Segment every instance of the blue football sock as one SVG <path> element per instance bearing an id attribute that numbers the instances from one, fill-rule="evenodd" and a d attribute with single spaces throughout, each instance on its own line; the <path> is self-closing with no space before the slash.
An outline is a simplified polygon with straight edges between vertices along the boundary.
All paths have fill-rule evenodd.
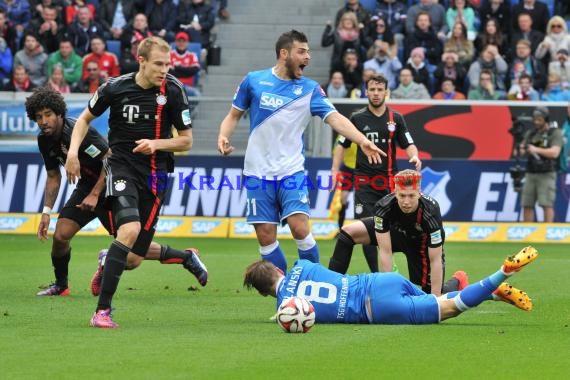
<path id="1" fill-rule="evenodd" d="M 301 259 L 305 259 L 310 261 L 314 263 L 320 263 L 320 258 L 318 246 L 311 233 L 305 238 L 299 241 L 295 239 L 298 249 L 299 256 Z"/>
<path id="2" fill-rule="evenodd" d="M 492 294 L 497 288 L 507 277 L 501 270 L 478 282 L 469 285 L 458 294 L 454 299 L 457 306 L 461 312 L 478 305 L 484 301 L 493 299 Z"/>
<path id="3" fill-rule="evenodd" d="M 272 244 L 264 247 L 260 247 L 261 258 L 270 262 L 283 271 L 283 273 L 287 273 L 287 262 L 278 242 L 278 240 Z"/>

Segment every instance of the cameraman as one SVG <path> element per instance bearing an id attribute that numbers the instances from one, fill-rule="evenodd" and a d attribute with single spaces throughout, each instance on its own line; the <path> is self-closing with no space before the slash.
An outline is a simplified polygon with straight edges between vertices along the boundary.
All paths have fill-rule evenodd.
<path id="1" fill-rule="evenodd" d="M 544 209 L 544 222 L 554 222 L 554 211 L 553 207 L 556 193 L 556 164 L 563 142 L 561 131 L 557 128 L 550 128 L 549 121 L 549 110 L 545 107 L 539 106 L 534 109 L 533 114 L 534 129 L 528 131 L 518 149 L 518 156 L 527 156 L 527 170 L 526 179 L 522 189 L 521 204 L 523 208 L 523 222 L 534 222 L 534 209 L 536 202 Z"/>

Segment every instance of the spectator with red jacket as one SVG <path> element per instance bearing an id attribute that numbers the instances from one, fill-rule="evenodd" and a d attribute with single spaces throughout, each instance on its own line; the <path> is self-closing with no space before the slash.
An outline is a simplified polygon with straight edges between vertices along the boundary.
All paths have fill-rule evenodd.
<path id="1" fill-rule="evenodd" d="M 88 63 L 93 61 L 97 62 L 99 67 L 101 70 L 101 74 L 106 80 L 110 77 L 115 77 L 120 75 L 120 70 L 117 56 L 116 55 L 105 50 L 106 46 L 104 40 L 100 37 L 94 37 L 91 41 L 91 52 L 83 57 L 83 73 L 82 78 L 85 79 L 88 75 L 86 68 Z"/>
<path id="2" fill-rule="evenodd" d="M 170 54 L 171 62 L 171 67 L 170 72 L 184 84 L 188 96 L 198 96 L 200 95 L 194 86 L 195 84 L 195 75 L 201 70 L 199 59 L 194 52 L 188 51 L 189 37 L 185 32 L 178 32 L 175 37 L 175 49 L 171 50 Z"/>

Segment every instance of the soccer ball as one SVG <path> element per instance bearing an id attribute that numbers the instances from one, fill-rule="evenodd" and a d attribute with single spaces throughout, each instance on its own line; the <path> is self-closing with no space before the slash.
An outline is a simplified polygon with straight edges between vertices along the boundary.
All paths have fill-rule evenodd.
<path id="1" fill-rule="evenodd" d="M 284 331 L 288 333 L 307 333 L 315 323 L 315 311 L 313 306 L 309 301 L 304 298 L 299 297 L 285 298 L 278 309 L 277 316 L 277 322 Z"/>

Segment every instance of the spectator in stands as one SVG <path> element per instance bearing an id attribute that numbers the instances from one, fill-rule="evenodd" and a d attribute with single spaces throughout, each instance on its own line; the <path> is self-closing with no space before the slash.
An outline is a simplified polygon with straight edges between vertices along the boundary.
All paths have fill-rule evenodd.
<path id="1" fill-rule="evenodd" d="M 31 20 L 41 20 L 43 11 L 47 7 L 51 7 L 55 8 L 56 12 L 56 21 L 58 25 L 62 25 L 64 22 L 64 18 L 63 16 L 64 10 L 67 0 L 29 0 L 31 8 Z"/>
<path id="2" fill-rule="evenodd" d="M 366 8 L 357 0 L 347 0 L 345 6 L 338 10 L 336 14 L 334 25 L 339 25 L 340 22 L 343 15 L 347 13 L 352 13 L 357 17 L 357 22 L 361 28 L 365 27 L 369 22 L 370 18 L 370 14 Z"/>
<path id="3" fill-rule="evenodd" d="M 364 63 L 364 70 L 369 69 L 373 70 L 375 74 L 380 74 L 388 80 L 390 90 L 394 89 L 397 85 L 397 79 L 399 71 L 404 67 L 396 55 L 390 55 L 391 51 L 388 43 L 377 39 L 374 43 L 375 52 L 375 56 Z M 364 82 L 363 84 L 364 88 L 366 87 Z"/>
<path id="4" fill-rule="evenodd" d="M 546 35 L 544 39 L 538 46 L 535 53 L 536 58 L 541 59 L 545 62 L 551 62 L 557 60 L 556 52 L 563 49 L 570 51 L 570 35 L 568 32 L 566 21 L 560 16 L 554 16 L 548 22 Z"/>
<path id="5" fill-rule="evenodd" d="M 86 68 L 88 63 L 93 61 L 97 62 L 100 69 L 100 73 L 106 81 L 110 77 L 115 77 L 120 75 L 120 69 L 117 57 L 116 55 L 105 50 L 106 46 L 104 40 L 100 37 L 94 37 L 91 41 L 91 52 L 83 57 L 83 66 L 84 68 L 82 78 L 85 79 L 88 75 Z"/>
<path id="6" fill-rule="evenodd" d="M 27 31 L 24 37 L 24 48 L 17 52 L 14 57 L 14 66 L 21 64 L 25 67 L 32 83 L 37 87 L 42 86 L 47 81 L 46 72 L 46 63 L 48 56 L 44 51 L 43 47 L 40 45 L 36 36 L 33 32 Z"/>
<path id="7" fill-rule="evenodd" d="M 543 41 L 544 37 L 544 33 L 539 31 L 532 28 L 533 22 L 530 13 L 526 12 L 521 12 L 516 17 L 518 28 L 518 30 L 513 31 L 511 35 L 511 42 L 512 46 L 511 51 L 513 55 L 516 49 L 516 44 L 519 40 L 524 39 L 531 41 L 531 51 L 534 55 L 539 44 Z"/>
<path id="8" fill-rule="evenodd" d="M 342 73 L 343 77 L 343 81 L 349 91 L 360 86 L 362 74 L 362 65 L 359 60 L 359 56 L 354 49 L 349 49 L 344 52 L 342 61 L 341 65 L 333 67 L 331 72 L 338 71 Z"/>
<path id="9" fill-rule="evenodd" d="M 344 52 L 348 49 L 354 49 L 358 54 L 362 62 L 364 56 L 363 51 L 364 47 L 362 43 L 364 35 L 361 31 L 362 30 L 354 13 L 350 12 L 347 12 L 342 15 L 339 23 L 333 28 L 329 20 L 327 23 L 321 39 L 321 46 L 325 47 L 333 45 L 333 49 L 331 59 L 331 68 L 336 66 L 341 62 Z"/>
<path id="10" fill-rule="evenodd" d="M 58 63 L 53 66 L 51 75 L 49 77 L 47 84 L 52 88 L 62 94 L 67 94 L 71 93 L 71 88 L 67 82 L 65 81 L 64 74 L 63 66 Z"/>
<path id="11" fill-rule="evenodd" d="M 508 70 L 508 66 L 504 59 L 501 56 L 496 45 L 488 44 L 484 49 L 478 59 L 471 64 L 467 74 L 471 89 L 477 88 L 479 85 L 479 81 L 480 73 L 484 70 L 489 70 L 493 75 L 493 84 L 497 90 L 505 90 L 505 78 Z"/>
<path id="12" fill-rule="evenodd" d="M 13 51 L 14 52 L 21 48 L 22 41 L 25 31 L 28 27 L 31 17 L 31 9 L 28 0 L 0 0 L 0 9 L 6 12 L 7 18 L 14 26 L 16 30 L 16 45 Z"/>
<path id="13" fill-rule="evenodd" d="M 218 13 L 219 18 L 223 20 L 227 20 L 230 18 L 230 14 L 228 10 L 227 9 L 227 1 L 229 0 L 218 0 L 219 4 L 219 8 Z"/>
<path id="14" fill-rule="evenodd" d="M 176 17 L 173 16 L 176 14 L 176 7 L 172 1 L 173 0 L 146 0 L 145 8 L 144 12 L 148 21 L 148 26 L 152 34 L 160 37 L 170 42 L 174 41 L 174 30 L 176 26 Z"/>
<path id="15" fill-rule="evenodd" d="M 363 39 L 363 45 L 372 53 L 367 57 L 370 58 L 374 55 L 374 50 L 370 48 L 374 45 L 374 41 L 379 40 L 386 42 L 390 45 L 390 55 L 397 55 L 398 51 L 398 45 L 395 40 L 394 36 L 389 27 L 384 19 L 377 16 L 373 16 L 369 24 L 369 27 L 363 30 L 366 30 L 366 34 Z"/>
<path id="16" fill-rule="evenodd" d="M 433 99 L 440 100 L 465 100 L 466 98 L 464 94 L 458 91 L 456 91 L 454 83 L 452 79 L 448 78 L 444 78 L 441 84 L 441 91 L 437 92 L 433 97 Z"/>
<path id="17" fill-rule="evenodd" d="M 420 12 L 426 12 L 429 14 L 430 24 L 439 39 L 445 40 L 447 34 L 449 29 L 448 28 L 446 20 L 446 11 L 444 7 L 436 2 L 438 0 L 420 0 L 419 3 L 410 7 L 407 14 L 406 27 L 406 31 L 408 36 L 412 35 L 417 25 L 417 19 Z M 442 53 L 440 52 L 438 56 Z"/>
<path id="18" fill-rule="evenodd" d="M 8 20 L 6 11 L 0 8 L 0 37 L 4 39 L 8 47 L 13 55 L 17 51 L 17 47 L 16 42 L 17 34 L 16 29 L 13 24 L 10 20 Z"/>
<path id="19" fill-rule="evenodd" d="M 211 6 L 204 3 L 204 0 L 180 0 L 177 10 L 177 29 L 181 31 L 185 31 L 189 36 L 192 41 L 201 43 L 204 49 L 208 49 L 210 45 L 210 33 L 215 24 L 215 17 Z"/>
<path id="20" fill-rule="evenodd" d="M 426 66 L 424 50 L 418 47 L 412 50 L 409 58 L 405 66 L 407 68 L 412 72 L 414 82 L 423 84 L 428 90 L 432 89 L 432 81 L 429 73 Z"/>
<path id="21" fill-rule="evenodd" d="M 468 5 L 466 0 L 450 0 L 450 6 L 446 12 L 446 22 L 450 31 L 457 22 L 463 24 L 467 29 L 467 35 L 469 40 L 472 41 L 475 39 L 477 32 L 474 25 L 476 20 L 476 16 L 474 10 Z"/>
<path id="22" fill-rule="evenodd" d="M 95 61 L 91 61 L 86 64 L 85 70 L 88 74 L 87 78 L 83 79 L 77 84 L 73 90 L 73 92 L 84 93 L 95 93 L 99 87 L 99 86 L 103 84 L 106 80 L 101 73 L 98 63 Z"/>
<path id="23" fill-rule="evenodd" d="M 479 15 L 481 23 L 481 31 L 483 31 L 486 23 L 491 18 L 495 19 L 498 26 L 504 36 L 509 36 L 511 28 L 512 22 L 510 18 L 511 14 L 510 5 L 510 0 L 488 0 L 483 3 L 479 10 Z"/>
<path id="24" fill-rule="evenodd" d="M 536 101 L 540 100 L 540 94 L 533 88 L 532 83 L 532 77 L 528 73 L 524 72 L 519 76 L 517 83 L 513 83 L 508 92 L 507 97 L 508 100 L 519 101 Z"/>
<path id="25" fill-rule="evenodd" d="M 466 75 L 467 72 L 464 66 L 459 63 L 457 54 L 454 52 L 447 52 L 442 55 L 441 61 L 434 73 L 435 83 L 435 88 L 441 88 L 442 84 L 445 79 L 451 79 L 453 82 L 455 88 L 463 89 Z"/>
<path id="26" fill-rule="evenodd" d="M 395 41 L 398 46 L 399 47 L 403 48 L 404 44 L 404 36 L 406 28 L 407 10 L 408 12 L 407 1 L 391 0 L 381 0 L 377 2 L 377 6 L 375 11 L 375 15 L 384 20 L 387 24 L 386 29 L 389 29 L 394 35 Z"/>
<path id="27" fill-rule="evenodd" d="M 443 51 L 443 45 L 437 36 L 435 31 L 432 26 L 431 18 L 429 13 L 425 11 L 420 11 L 417 15 L 413 31 L 407 36 L 406 43 L 406 51 L 404 56 L 406 60 L 410 56 L 410 52 L 417 47 L 423 48 L 426 57 L 430 65 L 437 65 Z"/>
<path id="28" fill-rule="evenodd" d="M 352 99 L 358 99 L 367 98 L 366 85 L 367 81 L 372 77 L 376 75 L 376 72 L 372 69 L 363 68 L 361 83 L 358 87 L 354 88 L 350 91 L 349 97 Z"/>
<path id="29" fill-rule="evenodd" d="M 516 20 L 521 13 L 526 12 L 531 16 L 532 20 L 532 28 L 544 34 L 546 30 L 547 20 L 549 20 L 550 16 L 547 5 L 540 1 L 532 0 L 522 0 L 517 4 L 513 6 L 512 10 L 513 16 L 513 20 Z M 513 26 L 514 30 L 519 30 L 519 26 L 517 22 L 513 22 Z"/>
<path id="30" fill-rule="evenodd" d="M 568 59 L 569 51 L 565 49 L 559 49 L 556 55 L 557 60 L 549 63 L 548 70 L 548 74 L 556 74 L 560 77 L 561 81 L 562 88 L 566 89 L 570 89 L 570 62 Z"/>
<path id="31" fill-rule="evenodd" d="M 9 80 L 12 69 L 13 63 L 13 59 L 12 52 L 10 48 L 3 37 L 0 37 L 0 89 L 3 84 Z"/>
<path id="32" fill-rule="evenodd" d="M 77 10 L 76 18 L 67 28 L 67 35 L 75 48 L 77 54 L 82 57 L 90 52 L 90 47 L 91 39 L 97 36 L 104 36 L 104 30 L 102 25 L 94 20 L 88 7 L 79 7 Z"/>
<path id="33" fill-rule="evenodd" d="M 493 18 L 487 19 L 482 31 L 478 35 L 476 39 L 474 44 L 475 48 L 480 54 L 484 50 L 486 46 L 490 44 L 494 45 L 498 47 L 499 54 L 504 58 L 510 60 L 511 56 L 508 41 L 508 36 L 503 34 L 501 30 L 497 20 Z"/>
<path id="34" fill-rule="evenodd" d="M 101 2 L 97 11 L 97 15 L 96 20 L 103 26 L 105 33 L 104 37 L 107 39 L 111 39 L 120 40 L 124 30 L 133 19 L 137 11 L 135 0 L 106 0 Z"/>
<path id="35" fill-rule="evenodd" d="M 79 11 L 82 8 L 87 8 L 89 11 L 91 16 L 90 19 L 95 19 L 96 9 L 94 5 L 89 3 L 84 0 L 72 0 L 70 4 L 65 7 L 65 24 L 69 26 L 75 21 Z"/>
<path id="36" fill-rule="evenodd" d="M 494 74 L 491 70 L 487 69 L 480 70 L 479 76 L 477 82 L 477 86 L 469 91 L 468 95 L 468 99 L 473 100 L 497 100 L 504 99 L 505 97 L 504 91 L 498 90 L 495 84 Z"/>
<path id="37" fill-rule="evenodd" d="M 323 87 L 326 93 L 329 98 L 344 98 L 348 96 L 349 92 L 344 82 L 343 76 L 341 72 L 335 70 L 331 75 L 328 83 Z"/>
<path id="38" fill-rule="evenodd" d="M 394 99 L 419 100 L 422 99 L 430 99 L 429 93 L 427 89 L 423 84 L 414 82 L 412 73 L 410 69 L 406 68 L 402 68 L 399 75 L 400 82 L 399 86 L 395 90 L 391 91 L 391 97 Z"/>
<path id="39" fill-rule="evenodd" d="M 132 40 L 129 50 L 124 50 L 121 55 L 119 62 L 120 70 L 121 74 L 125 74 L 138 71 L 139 67 L 138 54 L 138 47 L 140 43 L 143 39 L 142 36 L 134 34 Z"/>
<path id="40" fill-rule="evenodd" d="M 29 76 L 25 67 L 21 64 L 15 64 L 13 70 L 12 75 L 12 79 L 7 83 L 6 83 L 2 89 L 3 91 L 24 92 L 30 92 L 37 87 L 31 80 Z"/>
<path id="41" fill-rule="evenodd" d="M 563 89 L 560 76 L 554 73 L 550 73 L 548 76 L 548 84 L 546 89 L 541 96 L 541 100 L 548 101 L 570 101 L 570 91 Z"/>
<path id="42" fill-rule="evenodd" d="M 534 87 L 539 91 L 543 91 L 546 85 L 547 75 L 544 65 L 537 59 L 531 55 L 531 43 L 527 40 L 519 40 L 517 43 L 515 56 L 509 68 L 508 77 L 509 81 L 508 85 L 517 84 L 519 78 L 522 73 L 526 73 L 533 77 Z"/>
<path id="43" fill-rule="evenodd" d="M 199 58 L 194 52 L 188 50 L 189 42 L 189 36 L 184 32 L 178 32 L 175 37 L 175 49 L 171 50 L 170 54 L 171 62 L 171 67 L 170 72 L 184 84 L 186 92 L 188 96 L 201 96 L 195 85 L 195 76 L 201 69 Z"/>
<path id="44" fill-rule="evenodd" d="M 153 35 L 148 27 L 147 16 L 143 13 L 137 13 L 134 18 L 133 23 L 125 28 L 121 37 L 121 51 L 128 53 L 131 49 L 131 44 L 135 41 L 141 41 L 145 38 Z"/>
<path id="45" fill-rule="evenodd" d="M 452 29 L 450 38 L 444 43 L 444 52 L 452 52 L 456 54 L 458 58 L 458 62 L 467 69 L 472 62 L 475 55 L 474 43 L 467 38 L 467 30 L 464 24 L 460 22 L 456 22 Z"/>
<path id="46" fill-rule="evenodd" d="M 63 38 L 59 44 L 59 50 L 49 55 L 47 62 L 47 76 L 51 77 L 54 65 L 60 65 L 63 69 L 63 75 L 66 83 L 67 83 L 71 86 L 75 86 L 80 80 L 82 75 L 83 63 L 82 59 L 79 55 L 75 53 L 71 40 Z"/>
<path id="47" fill-rule="evenodd" d="M 57 50 L 59 46 L 59 41 L 63 34 L 64 29 L 62 24 L 58 24 L 56 20 L 57 16 L 57 11 L 55 7 L 50 5 L 51 6 L 43 6 L 41 12 L 41 17 L 31 21 L 29 25 L 29 29 L 37 33 L 39 42 L 44 48 L 47 54 L 50 54 Z"/>

